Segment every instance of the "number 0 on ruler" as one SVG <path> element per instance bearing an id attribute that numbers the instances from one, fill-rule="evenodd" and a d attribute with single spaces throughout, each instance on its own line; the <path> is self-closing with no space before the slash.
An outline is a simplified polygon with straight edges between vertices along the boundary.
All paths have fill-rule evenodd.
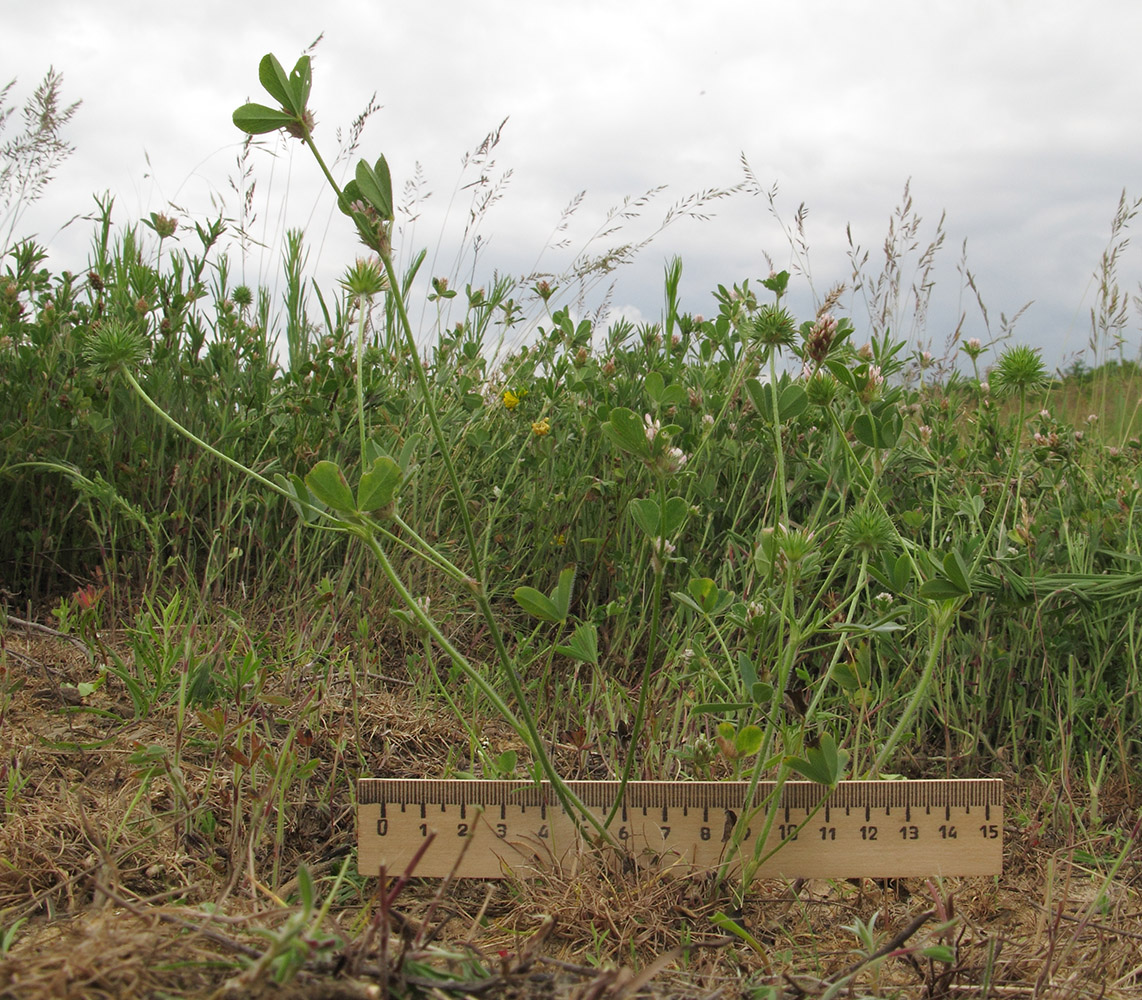
<path id="1" fill-rule="evenodd" d="M 813 878 L 999 875 L 1002 866 L 1003 782 L 997 779 L 841 782 L 832 791 L 811 782 L 787 782 L 782 789 L 763 855 L 781 845 L 757 873 L 761 877 Z M 573 866 L 584 845 L 575 820 L 564 811 L 550 785 L 518 781 L 381 779 L 358 780 L 358 867 L 364 876 L 402 873 L 430 834 L 436 834 L 412 874 L 439 878 L 454 871 L 460 876 L 491 878 Z M 748 782 L 631 782 L 609 831 L 636 864 L 686 876 L 717 869 L 729 855 L 732 833 L 742 814 Z M 568 786 L 594 814 L 605 818 L 616 799 L 618 781 L 569 782 Z M 752 817 L 740 856 L 752 858 L 767 817 L 764 811 Z M 759 783 L 754 802 L 764 802 L 774 786 Z"/>

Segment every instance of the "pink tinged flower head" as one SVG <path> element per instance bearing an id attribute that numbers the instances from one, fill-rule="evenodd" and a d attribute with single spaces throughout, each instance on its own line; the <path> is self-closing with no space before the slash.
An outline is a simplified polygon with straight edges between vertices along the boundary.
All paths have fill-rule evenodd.
<path id="1" fill-rule="evenodd" d="M 648 443 L 653 443 L 661 429 L 661 424 L 657 419 L 653 419 L 648 413 L 644 415 L 645 432 Z"/>

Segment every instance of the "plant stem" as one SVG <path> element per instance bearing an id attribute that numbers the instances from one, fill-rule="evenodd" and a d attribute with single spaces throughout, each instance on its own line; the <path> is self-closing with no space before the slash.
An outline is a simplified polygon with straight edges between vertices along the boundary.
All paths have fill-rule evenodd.
<path id="1" fill-rule="evenodd" d="M 936 606 L 932 612 L 936 622 L 935 634 L 923 672 L 898 722 L 872 764 L 870 778 L 876 778 L 888 762 L 906 728 L 910 725 L 922 701 L 927 695 L 936 665 L 963 599 L 956 601 L 945 601 Z"/>

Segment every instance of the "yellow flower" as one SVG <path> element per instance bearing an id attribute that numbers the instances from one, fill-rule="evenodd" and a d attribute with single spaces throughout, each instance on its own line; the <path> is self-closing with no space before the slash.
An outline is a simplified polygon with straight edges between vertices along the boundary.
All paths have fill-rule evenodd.
<path id="1" fill-rule="evenodd" d="M 549 419 L 545 417 L 539 421 L 532 423 L 531 428 L 534 435 L 538 437 L 546 436 L 550 433 L 551 427 Z"/>
<path id="2" fill-rule="evenodd" d="M 522 398 L 510 389 L 504 391 L 501 397 L 504 407 L 510 411 L 516 409 Z"/>

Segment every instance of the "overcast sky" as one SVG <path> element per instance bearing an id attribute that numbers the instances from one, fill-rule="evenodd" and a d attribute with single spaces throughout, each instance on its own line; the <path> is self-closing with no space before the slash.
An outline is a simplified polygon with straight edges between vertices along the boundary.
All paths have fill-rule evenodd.
<path id="1" fill-rule="evenodd" d="M 1133 0 L 843 0 L 526 3 L 204 0 L 193 3 L 42 0 L 6 4 L 0 47 L 0 85 L 17 76 L 16 98 L 22 101 L 51 65 L 64 74 L 64 97 L 84 101 L 67 135 L 77 150 L 18 229 L 51 245 L 55 266 L 82 269 L 93 229 L 68 218 L 91 211 L 93 193 L 111 191 L 121 224 L 176 204 L 192 219 L 237 215 L 241 140 L 230 115 L 246 99 L 269 102 L 256 81 L 258 60 L 272 51 L 288 69 L 316 36 L 311 104 L 318 118 L 317 142 L 332 159 L 337 137 L 375 92 L 382 109 L 370 118 L 358 155 L 387 155 L 398 190 L 420 165 L 427 198 L 398 250 L 427 247 L 433 274 L 449 274 L 473 195 L 460 160 L 505 119 L 491 180 L 511 172 L 479 230 L 485 240 L 476 277 L 565 267 L 622 198 L 667 185 L 626 229 L 593 248 L 650 235 L 670 207 L 696 192 L 739 185 L 743 154 L 764 189 L 776 184 L 780 220 L 790 229 L 803 202 L 812 281 L 796 275 L 794 304 L 804 316 L 834 282 L 851 280 L 847 236 L 870 252 L 869 275 L 879 272 L 888 222 L 909 179 L 922 250 L 947 212 L 927 329 L 915 330 L 907 310 L 897 325 L 938 352 L 964 310 L 963 337 L 989 335 L 958 270 L 962 243 L 996 335 L 1001 319 L 1034 300 L 1015 327 L 1015 340 L 1041 347 L 1052 366 L 1085 347 L 1097 288 L 1091 277 L 1107 244 L 1120 193 L 1142 197 L 1141 59 L 1142 5 Z M 757 279 L 798 261 L 766 198 L 742 192 L 708 205 L 709 221 L 678 220 L 613 279 L 615 312 L 653 322 L 662 315 L 662 266 L 674 253 L 684 258 L 683 309 L 711 315 L 715 285 Z M 283 226 L 304 226 L 311 242 L 310 270 L 327 289 L 359 251 L 303 148 L 272 139 L 255 155 L 257 232 L 272 248 L 245 259 L 245 280 L 273 283 Z M 1141 242 L 1126 249 L 1119 264 L 1123 291 L 1137 293 L 1142 260 Z M 563 210 L 581 190 L 587 193 L 565 233 L 570 249 L 546 252 Z M 847 307 L 865 340 L 870 323 L 862 300 Z M 1139 317 L 1131 312 L 1126 355 L 1139 354 Z M 903 280 L 913 280 L 914 253 Z"/>

